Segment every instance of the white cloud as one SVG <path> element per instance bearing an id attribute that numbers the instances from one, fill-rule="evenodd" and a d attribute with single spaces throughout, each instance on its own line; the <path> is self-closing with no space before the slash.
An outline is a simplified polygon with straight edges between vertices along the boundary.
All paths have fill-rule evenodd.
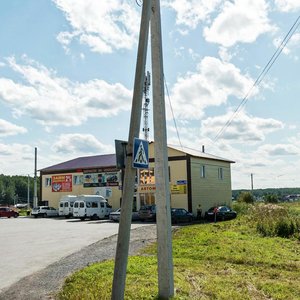
<path id="1" fill-rule="evenodd" d="M 209 16 L 223 0 L 212 0 L 208 1 L 204 0 L 167 0 L 163 2 L 164 5 L 173 9 L 176 13 L 176 24 L 186 26 L 193 29 L 202 21 L 207 20 Z"/>
<path id="2" fill-rule="evenodd" d="M 20 134 L 28 132 L 27 131 L 27 129 L 21 126 L 16 125 L 5 120 L 1 119 L 0 120 L 0 136 L 7 136 Z"/>
<path id="3" fill-rule="evenodd" d="M 289 144 L 277 144 L 275 145 L 269 144 L 261 146 L 259 150 L 264 152 L 269 156 L 283 156 L 298 155 L 300 154 L 300 150 L 297 146 Z"/>
<path id="4" fill-rule="evenodd" d="M 33 171 L 34 167 L 34 148 L 28 145 L 24 144 L 15 143 L 11 144 L 4 144 L 0 143 L 0 174 L 8 174 L 15 175 L 28 174 L 28 169 Z M 31 176 L 34 174 L 30 174 Z"/>
<path id="5" fill-rule="evenodd" d="M 268 18 L 268 6 L 265 0 L 235 0 L 234 2 L 226 1 L 222 11 L 215 19 L 210 27 L 205 27 L 204 32 L 204 36 L 207 41 L 220 44 L 225 47 L 230 47 L 239 42 L 246 43 L 251 43 L 255 41 L 259 35 L 269 32 L 273 32 L 276 28 L 270 24 L 270 20 Z"/>
<path id="6" fill-rule="evenodd" d="M 62 44 L 65 49 L 69 50 L 68 46 L 74 39 L 78 39 L 80 43 L 84 44 L 90 47 L 92 51 L 102 53 L 109 53 L 119 49 L 131 49 L 136 43 L 139 30 L 140 14 L 137 10 L 137 5 L 129 0 L 115 0 L 105 1 L 91 0 L 87 1 L 83 0 L 52 0 L 60 10 L 62 10 L 72 29 L 70 33 L 69 31 L 62 32 L 58 35 L 58 39 Z"/>
<path id="7" fill-rule="evenodd" d="M 189 73 L 184 77 L 179 77 L 172 89 L 172 104 L 177 118 L 188 119 L 200 119 L 204 113 L 204 109 L 210 106 L 219 106 L 225 103 L 230 95 L 239 98 L 243 98 L 253 85 L 253 80 L 248 76 L 242 75 L 240 70 L 231 63 L 223 62 L 216 58 L 212 57 L 205 57 L 197 66 L 198 73 Z M 253 95 L 259 91 L 253 89 Z"/>
<path id="8" fill-rule="evenodd" d="M 284 12 L 289 12 L 296 11 L 300 9 L 300 0 L 275 0 L 275 4 L 277 5 L 278 9 Z"/>
<path id="9" fill-rule="evenodd" d="M 19 83 L 6 78 L 0 78 L 0 96 L 2 100 L 12 107 L 15 117 L 22 115 L 28 115 L 44 126 L 49 127 L 61 125 L 66 126 L 80 125 L 91 117 L 96 118 L 108 117 L 117 115 L 121 111 L 125 111 L 130 109 L 130 101 L 132 96 L 132 92 L 119 83 L 110 84 L 102 80 L 95 79 L 84 83 L 72 82 L 65 78 L 58 77 L 55 72 L 44 67 L 34 62 L 27 62 L 22 65 L 17 63 L 14 58 L 9 58 L 8 61 L 11 68 L 17 75 L 21 75 L 21 79 L 26 83 Z"/>
<path id="10" fill-rule="evenodd" d="M 89 153 L 96 154 L 94 153 L 101 154 L 114 153 L 115 149 L 109 145 L 105 145 L 99 141 L 96 137 L 90 134 L 81 134 L 77 133 L 75 134 L 66 134 L 60 135 L 55 143 L 52 148 L 55 152 L 67 154 L 73 153 L 75 154 L 82 153 L 86 154 Z"/>
<path id="11" fill-rule="evenodd" d="M 202 122 L 202 127 L 201 131 L 204 136 L 214 139 L 218 135 L 220 140 L 224 140 L 231 141 L 236 143 L 245 142 L 255 143 L 264 141 L 267 134 L 283 128 L 284 124 L 277 120 L 269 118 L 268 119 L 258 118 L 247 114 L 243 111 L 241 111 L 232 119 L 232 112 L 227 113 L 226 115 L 214 117 L 210 117 L 203 121 Z M 225 129 L 221 135 L 219 134 L 224 127 L 227 121 L 233 119 L 232 120 L 229 126 L 225 128 Z"/>

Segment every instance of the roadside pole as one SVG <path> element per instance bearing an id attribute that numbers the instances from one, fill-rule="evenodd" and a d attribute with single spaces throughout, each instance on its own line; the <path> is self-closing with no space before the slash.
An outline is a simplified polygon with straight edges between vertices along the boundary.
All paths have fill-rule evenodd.
<path id="1" fill-rule="evenodd" d="M 129 134 L 126 154 L 125 171 L 123 190 L 123 196 L 121 208 L 122 210 L 120 217 L 117 246 L 115 260 L 114 274 L 111 300 L 123 300 L 125 291 L 126 273 L 128 257 L 130 235 L 132 211 L 134 191 L 136 171 L 133 167 L 133 159 L 132 155 L 134 138 L 139 137 L 139 132 L 140 128 L 142 105 L 144 80 L 147 50 L 150 16 L 151 0 L 144 0 L 143 2 L 138 49 L 133 96 Z"/>
<path id="2" fill-rule="evenodd" d="M 163 58 L 162 47 L 160 8 L 160 0 L 152 0 L 151 33 L 152 74 L 153 100 L 153 116 L 154 130 L 155 152 L 155 176 L 156 190 L 157 220 L 158 274 L 158 279 L 159 297 L 163 299 L 168 299 L 174 295 L 173 263 L 172 256 L 172 235 L 171 226 L 170 203 L 170 194 L 168 164 L 167 139 L 166 126 L 164 87 Z"/>
<path id="3" fill-rule="evenodd" d="M 33 207 L 37 207 L 38 206 L 37 189 L 37 149 L 35 146 L 35 156 L 34 173 L 34 188 L 33 203 Z"/>
<path id="4" fill-rule="evenodd" d="M 29 173 L 27 179 L 27 210 L 31 209 L 30 208 L 30 182 Z"/>

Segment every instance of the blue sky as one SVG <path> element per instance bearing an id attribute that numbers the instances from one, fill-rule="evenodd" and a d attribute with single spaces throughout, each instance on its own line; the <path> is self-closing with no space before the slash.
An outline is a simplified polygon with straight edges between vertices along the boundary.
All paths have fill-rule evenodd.
<path id="1" fill-rule="evenodd" d="M 166 97 L 168 143 L 198 149 L 205 145 L 206 152 L 236 161 L 232 166 L 232 188 L 250 188 L 250 173 L 254 174 L 254 188 L 300 186 L 299 170 L 300 162 L 300 86 L 299 81 L 300 59 L 300 28 L 296 29 L 286 46 L 261 83 L 253 89 L 244 105 L 232 119 L 233 114 L 283 39 L 299 16 L 300 10 L 300 0 L 210 0 L 161 0 L 164 61 L 164 71 L 170 98 Z M 141 9 L 134 0 L 26 0 L 12 0 L 0 2 L 0 160 L 0 173 L 8 175 L 33 174 L 34 162 L 34 148 L 38 147 L 38 169 L 81 156 L 114 153 L 114 139 L 127 140 L 128 133 Z M 150 104 L 150 139 L 153 140 L 152 109 Z M 180 139 L 177 135 L 169 102 L 172 106 Z M 218 134 L 229 119 L 233 120 L 222 134 Z M 151 72 L 150 51 L 146 68 Z"/>

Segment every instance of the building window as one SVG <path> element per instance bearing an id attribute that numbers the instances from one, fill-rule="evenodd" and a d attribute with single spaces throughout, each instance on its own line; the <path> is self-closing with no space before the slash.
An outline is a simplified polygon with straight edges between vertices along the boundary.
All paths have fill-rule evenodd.
<path id="1" fill-rule="evenodd" d="M 83 175 L 73 175 L 73 184 L 76 185 L 83 185 Z"/>
<path id="2" fill-rule="evenodd" d="M 223 168 L 219 167 L 221 168 L 218 168 L 218 178 L 219 180 L 223 180 Z"/>
<path id="3" fill-rule="evenodd" d="M 202 165 L 200 170 L 200 174 L 201 178 L 205 178 L 206 176 L 206 170 L 205 165 Z"/>
<path id="4" fill-rule="evenodd" d="M 47 186 L 51 186 L 51 178 L 45 178 L 45 184 L 46 188 Z"/>

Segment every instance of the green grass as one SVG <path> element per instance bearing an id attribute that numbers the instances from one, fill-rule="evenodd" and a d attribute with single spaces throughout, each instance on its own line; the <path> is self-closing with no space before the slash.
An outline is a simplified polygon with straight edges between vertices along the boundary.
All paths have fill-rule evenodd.
<path id="1" fill-rule="evenodd" d="M 225 222 L 193 225 L 180 228 L 173 233 L 173 248 L 175 299 L 275 299 L 300 299 L 300 244 L 298 238 L 289 239 L 277 237 L 263 237 L 256 232 L 255 224 L 250 221 L 247 216 L 239 216 L 236 220 Z M 110 299 L 113 274 L 113 261 L 107 261 L 95 264 L 75 273 L 67 279 L 62 289 L 58 295 L 58 299 Z M 143 255 L 130 257 L 128 263 L 126 283 L 125 299 L 158 299 L 156 245 L 152 245 L 143 250 Z"/>

